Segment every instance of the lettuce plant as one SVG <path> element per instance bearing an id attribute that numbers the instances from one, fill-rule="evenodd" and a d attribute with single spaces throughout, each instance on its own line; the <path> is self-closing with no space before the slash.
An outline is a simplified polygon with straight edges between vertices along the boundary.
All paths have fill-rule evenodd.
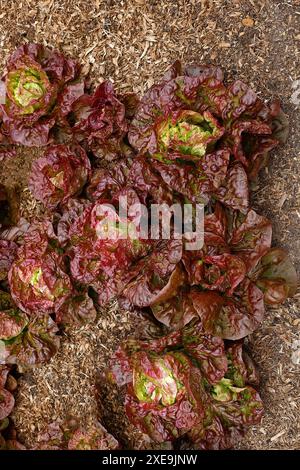
<path id="1" fill-rule="evenodd" d="M 264 104 L 251 89 L 238 80 L 230 85 L 224 85 L 222 70 L 213 66 L 190 66 L 183 70 L 180 63 L 176 62 L 158 84 L 153 85 L 145 94 L 138 105 L 128 132 L 129 141 L 136 151 L 144 155 L 161 175 L 164 181 L 171 189 L 182 193 L 192 201 L 201 201 L 207 203 L 212 199 L 217 199 L 229 207 L 244 211 L 249 207 L 247 178 L 255 178 L 260 168 L 265 164 L 268 152 L 279 143 L 273 122 L 280 113 L 279 103 Z"/>
<path id="2" fill-rule="evenodd" d="M 235 159 L 241 162 L 249 174 L 253 175 L 253 169 L 257 172 L 264 154 L 279 143 L 272 135 L 272 121 L 280 112 L 280 108 L 277 103 L 273 103 L 269 106 L 263 103 L 249 87 L 240 81 L 235 82 L 226 86 L 223 80 L 223 73 L 218 67 L 210 66 L 190 66 L 183 70 L 181 64 L 177 61 L 170 69 L 158 84 L 153 85 L 143 97 L 133 118 L 129 131 L 129 140 L 132 146 L 139 151 L 160 160 L 187 159 L 196 157 L 197 160 L 210 150 L 220 147 L 228 148 Z"/>
<path id="3" fill-rule="evenodd" d="M 29 43 L 21 46 L 9 57 L 7 64 L 7 74 L 3 77 L 0 89 L 1 104 L 2 125 L 1 132 L 11 142 L 29 146 L 42 146 L 48 143 L 50 130 L 70 112 L 73 102 L 79 98 L 84 92 L 84 82 L 79 79 L 80 66 L 74 61 L 67 58 L 62 54 L 38 44 Z"/>
<path id="4" fill-rule="evenodd" d="M 102 426 L 100 422 L 96 421 L 92 424 L 88 426 L 82 426 L 77 419 L 72 417 L 61 423 L 59 422 L 54 422 L 48 425 L 39 435 L 36 449 L 41 450 L 114 450 L 119 448 L 119 444 L 115 438 Z"/>
<path id="5" fill-rule="evenodd" d="M 298 284 L 298 279 L 296 271 L 286 251 L 279 248 L 272 248 L 262 257 L 259 263 L 251 274 L 258 287 L 261 289 L 264 294 L 264 299 L 265 303 L 273 305 L 279 304 L 285 301 L 287 297 L 292 297 L 296 292 Z"/>
<path id="6" fill-rule="evenodd" d="M 264 297 L 259 285 L 259 281 L 255 282 L 255 271 L 270 249 L 272 232 L 271 224 L 269 220 L 259 215 L 251 209 L 244 214 L 238 211 L 230 211 L 218 202 L 213 213 L 205 215 L 204 222 L 204 244 L 201 250 L 183 251 L 182 260 L 187 278 L 183 285 L 177 285 L 171 297 L 165 302 L 154 301 L 151 306 L 152 311 L 157 319 L 172 328 L 180 328 L 188 323 L 193 317 L 200 317 L 203 323 L 203 328 L 209 333 L 228 339 L 234 340 L 244 337 L 258 327 L 264 316 Z"/>
<path id="7" fill-rule="evenodd" d="M 146 255 L 150 248 L 151 242 L 140 237 L 138 231 L 136 233 L 134 224 L 130 217 L 125 219 L 117 214 L 113 206 L 99 202 L 89 204 L 68 228 L 68 235 L 70 263 L 70 269 L 72 277 L 79 284 L 92 287 L 97 294 L 99 303 L 103 304 L 123 290 L 124 285 L 134 274 L 130 272 L 129 268 L 134 261 Z M 114 231 L 113 236 L 108 236 L 110 229 Z M 131 192 L 130 195 L 135 198 L 136 194 Z M 132 229 L 134 233 L 131 238 L 130 234 Z"/>
<path id="8" fill-rule="evenodd" d="M 73 103 L 70 118 L 73 124 L 72 129 L 74 137 L 77 141 L 81 142 L 99 158 L 113 159 L 124 154 L 126 147 L 123 140 L 128 129 L 128 125 L 126 113 L 126 108 L 121 97 L 117 96 L 110 81 L 106 81 L 97 87 L 93 95 L 89 95 L 85 94 Z"/>
<path id="9" fill-rule="evenodd" d="M 32 166 L 29 182 L 29 187 L 34 197 L 43 203 L 49 209 L 53 209 L 59 204 L 64 204 L 68 199 L 81 191 L 89 176 L 91 168 L 89 160 L 84 150 L 78 145 L 71 145 L 69 146 L 61 144 L 48 147 L 43 157 L 35 160 Z"/>
<path id="10" fill-rule="evenodd" d="M 56 244 L 54 233 L 51 233 L 51 222 L 43 223 L 33 225 L 24 238 L 24 243 L 18 250 L 17 256 L 10 269 L 8 276 L 11 293 L 14 301 L 20 309 L 30 314 L 37 315 L 42 315 L 46 313 L 52 313 L 57 310 L 71 294 L 73 288 L 69 277 L 66 271 L 65 260 L 59 248 Z"/>
<path id="11" fill-rule="evenodd" d="M 221 339 L 204 333 L 200 323 L 193 322 L 189 327 L 156 340 L 146 341 L 127 340 L 116 352 L 111 362 L 109 377 L 120 386 L 126 386 L 125 407 L 129 420 L 155 441 L 162 442 L 181 438 L 188 439 L 191 445 L 200 448 L 226 448 L 233 446 L 232 434 L 242 434 L 248 425 L 260 422 L 263 409 L 259 395 L 250 384 L 253 365 L 244 362 L 241 351 L 237 352 L 232 345 L 227 351 Z M 212 435 L 211 428 L 217 427 L 217 436 Z"/>
<path id="12" fill-rule="evenodd" d="M 57 337 L 58 328 L 56 324 L 49 315 L 45 315 L 31 318 L 24 312 L 18 309 L 15 305 L 10 295 L 4 291 L 0 291 L 0 363 L 12 365 L 17 365 L 18 371 L 22 372 L 31 367 L 48 361 L 57 350 L 60 343 L 58 335 Z"/>

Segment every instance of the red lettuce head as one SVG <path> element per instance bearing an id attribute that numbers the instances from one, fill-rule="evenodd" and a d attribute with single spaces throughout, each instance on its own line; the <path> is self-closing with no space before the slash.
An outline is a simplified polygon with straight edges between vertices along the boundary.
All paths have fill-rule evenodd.
<path id="1" fill-rule="evenodd" d="M 120 386 L 126 385 L 125 410 L 130 421 L 155 441 L 162 442 L 176 439 L 179 437 L 190 440 L 190 446 L 197 448 L 224 448 L 231 447 L 235 442 L 229 438 L 233 430 L 236 435 L 242 434 L 247 426 L 260 422 L 262 414 L 262 405 L 259 395 L 249 384 L 253 383 L 253 363 L 242 355 L 242 342 L 234 343 L 227 351 L 222 340 L 203 332 L 200 322 L 193 322 L 186 328 L 155 340 L 147 341 L 127 340 L 114 354 L 108 376 Z M 212 423 L 218 423 L 218 436 L 211 432 Z M 204 442 L 210 437 L 210 442 Z"/>
<path id="2" fill-rule="evenodd" d="M 8 277 L 12 297 L 19 308 L 24 311 L 30 314 L 40 315 L 56 311 L 71 294 L 72 290 L 72 285 L 68 275 L 65 273 L 65 261 L 58 243 L 53 232 L 51 234 L 51 225 L 48 221 L 31 225 L 30 229 L 24 238 L 24 244 L 19 248 L 17 256 L 11 267 Z"/>
<path id="3" fill-rule="evenodd" d="M 201 394 L 202 384 L 199 372 L 185 355 L 180 352 L 172 352 L 161 355 L 152 352 L 148 353 L 142 351 L 133 354 L 131 360 L 133 367 L 133 383 L 129 385 L 125 403 L 126 413 L 130 420 L 141 430 L 157 441 L 164 441 L 173 440 L 181 436 L 201 421 L 204 413 L 204 404 Z"/>
<path id="4" fill-rule="evenodd" d="M 165 183 L 174 191 L 182 193 L 192 201 L 203 201 L 207 204 L 211 200 L 219 200 L 227 206 L 244 212 L 249 208 L 248 185 L 248 178 L 255 178 L 260 168 L 265 165 L 268 152 L 279 143 L 280 137 L 277 122 L 282 113 L 277 102 L 268 106 L 261 101 L 254 92 L 239 80 L 230 85 L 224 85 L 222 70 L 212 66 L 191 66 L 183 70 L 180 63 L 176 62 L 158 84 L 153 85 L 145 94 L 138 105 L 129 128 L 128 139 L 134 149 L 148 158 L 157 160 L 152 164 L 161 175 Z M 223 157 L 228 154 L 228 160 L 221 165 L 220 158 L 216 161 L 217 152 L 223 152 Z"/>
<path id="5" fill-rule="evenodd" d="M 88 178 L 91 170 L 90 162 L 83 148 L 78 145 L 72 145 L 68 146 L 63 144 L 51 146 L 47 149 L 43 157 L 39 158 L 33 163 L 29 183 L 29 187 L 34 197 L 44 203 L 48 209 L 53 209 L 60 203 L 64 204 L 71 196 L 80 193 Z"/>
<path id="6" fill-rule="evenodd" d="M 102 426 L 100 422 L 96 421 L 84 426 L 80 424 L 79 420 L 74 417 L 69 417 L 63 422 L 59 422 L 57 421 L 49 424 L 38 436 L 38 443 L 35 449 L 40 450 L 115 450 L 120 447 L 118 441 Z"/>
<path id="7" fill-rule="evenodd" d="M 13 365 L 17 365 L 19 372 L 23 372 L 29 368 L 48 361 L 58 349 L 59 345 L 59 338 L 56 334 L 58 331 L 58 327 L 49 315 L 45 315 L 37 317 L 31 318 L 25 313 L 14 306 L 11 298 L 10 301 L 10 307 L 3 302 L 3 296 L 0 296 L 0 362 L 6 364 Z"/>
<path id="8" fill-rule="evenodd" d="M 133 275 L 130 269 L 134 262 L 146 255 L 152 243 L 142 237 L 136 224 L 131 218 L 118 214 L 114 206 L 101 200 L 94 204 L 89 204 L 70 226 L 68 230 L 69 248 L 68 252 L 71 258 L 70 267 L 72 276 L 75 281 L 85 286 L 91 286 L 98 294 L 100 304 L 105 303 L 115 295 L 121 292 L 128 281 Z"/>
<path id="9" fill-rule="evenodd" d="M 42 146 L 48 143 L 50 131 L 58 120 L 68 113 L 72 104 L 84 91 L 84 83 L 78 79 L 80 69 L 78 64 L 57 51 L 53 51 L 39 44 L 26 44 L 18 48 L 9 58 L 7 66 L 7 73 L 3 80 L 1 88 L 2 111 L 3 119 L 2 131 L 10 141 L 28 146 Z"/>
<path id="10" fill-rule="evenodd" d="M 126 147 L 123 140 L 127 131 L 128 127 L 126 115 L 126 109 L 120 97 L 116 95 L 111 82 L 106 81 L 97 87 L 93 95 L 84 95 L 75 102 L 72 108 L 70 119 L 75 122 L 72 128 L 74 136 L 79 142 L 81 142 L 98 157 L 103 157 L 109 159 L 113 159 L 124 154 Z"/>

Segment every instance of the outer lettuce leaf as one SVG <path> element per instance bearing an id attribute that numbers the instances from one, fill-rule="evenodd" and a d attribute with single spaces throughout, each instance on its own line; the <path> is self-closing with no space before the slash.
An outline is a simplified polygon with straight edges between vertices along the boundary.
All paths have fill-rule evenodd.
<path id="1" fill-rule="evenodd" d="M 242 338 L 251 333 L 256 329 L 263 320 L 264 310 L 263 293 L 251 281 L 245 280 L 241 285 L 236 295 L 232 297 L 223 297 L 215 292 L 211 291 L 202 292 L 197 290 L 192 290 L 190 294 L 195 308 L 202 322 L 203 328 L 205 332 L 227 339 L 234 340 Z"/>
<path id="2" fill-rule="evenodd" d="M 253 120 L 249 121 L 238 121 L 232 125 L 230 136 L 226 142 L 230 147 L 235 158 L 243 164 L 246 169 L 250 179 L 255 179 L 262 167 L 266 166 L 268 159 L 268 152 L 278 145 L 279 141 L 272 137 L 272 129 L 270 125 L 258 120 Z"/>
<path id="3" fill-rule="evenodd" d="M 152 165 L 160 174 L 163 180 L 171 190 L 175 191 L 184 195 L 192 202 L 203 202 L 207 203 L 210 197 L 216 193 L 226 178 L 227 169 L 230 155 L 227 150 L 220 150 L 209 154 L 205 154 L 201 160 L 196 166 L 193 164 L 183 164 L 175 162 L 168 163 L 152 161 Z"/>
<path id="4" fill-rule="evenodd" d="M 225 353 L 224 341 L 221 338 L 207 334 L 203 331 L 201 323 L 194 321 L 189 325 L 182 329 L 182 342 L 185 352 L 196 361 L 204 377 L 210 384 L 214 384 L 220 381 L 224 376 L 227 371 L 227 359 Z"/>
<path id="5" fill-rule="evenodd" d="M 149 256 L 140 260 L 133 269 L 132 276 L 133 278 L 125 288 L 122 294 L 134 305 L 140 307 L 145 307 L 168 300 L 175 294 L 178 287 L 184 283 L 185 277 L 181 268 L 178 264 L 182 256 L 182 240 L 163 240 L 157 245 Z"/>
<path id="6" fill-rule="evenodd" d="M 270 221 L 266 218 L 257 214 L 254 210 L 250 209 L 245 215 L 237 212 L 232 214 L 231 221 L 229 218 L 228 235 L 228 242 L 233 253 L 237 253 L 242 258 L 246 265 L 248 271 L 254 267 L 255 267 L 260 258 L 268 251 L 271 245 L 272 233 L 272 226 Z"/>
<path id="7" fill-rule="evenodd" d="M 249 195 L 248 180 L 247 175 L 242 165 L 238 163 L 231 165 L 228 170 L 225 178 L 221 185 L 216 192 L 215 196 L 217 200 L 221 202 L 226 206 L 232 209 L 241 211 L 242 212 L 246 212 L 249 207 Z"/>
<path id="8" fill-rule="evenodd" d="M 49 146 L 43 157 L 39 158 L 33 163 L 29 183 L 29 187 L 35 198 L 42 202 L 49 209 L 54 209 L 59 203 L 64 204 L 73 195 L 80 192 L 88 179 L 91 169 L 90 162 L 84 150 L 78 145 L 73 145 L 69 146 L 63 145 Z"/>
<path id="9" fill-rule="evenodd" d="M 21 334 L 24 329 L 27 325 L 29 321 L 27 315 L 20 311 L 16 309 L 9 309 L 0 311 L 0 340 L 7 341 L 12 339 Z"/>
<path id="10" fill-rule="evenodd" d="M 56 322 L 66 324 L 74 324 L 91 322 L 96 319 L 97 313 L 92 300 L 87 293 L 81 293 L 73 293 L 71 298 L 67 299 L 64 303 L 56 313 Z"/>
<path id="11" fill-rule="evenodd" d="M 76 139 L 81 142 L 98 157 L 104 157 L 108 159 L 112 159 L 123 154 L 125 149 L 123 141 L 128 127 L 127 123 L 125 106 L 115 93 L 111 82 L 106 81 L 97 87 L 93 95 L 84 95 L 77 100 L 73 105 L 72 110 L 72 120 L 75 120 L 75 125 L 71 128 Z"/>
<path id="12" fill-rule="evenodd" d="M 275 305 L 282 303 L 289 297 L 293 296 L 296 292 L 298 284 L 298 277 L 295 269 L 286 251 L 279 248 L 272 248 L 262 257 L 254 272 L 249 276 L 255 281 L 257 286 L 263 291 L 265 303 Z"/>
<path id="13" fill-rule="evenodd" d="M 194 318 L 198 315 L 189 296 L 184 288 L 175 291 L 175 295 L 169 299 L 161 303 L 155 303 L 151 305 L 151 310 L 156 319 L 160 322 L 167 326 L 177 330 L 184 327 L 186 325 Z"/>
<path id="14" fill-rule="evenodd" d="M 0 365 L 0 424 L 1 426 L 1 421 L 6 419 L 9 416 L 12 411 L 14 407 L 15 401 L 13 396 L 11 392 L 6 388 L 8 384 L 7 385 L 8 380 L 9 368 L 6 366 Z"/>
<path id="15" fill-rule="evenodd" d="M 241 341 L 231 342 L 227 345 L 226 351 L 226 355 L 228 360 L 228 369 L 225 376 L 232 380 L 235 386 L 239 387 L 243 387 L 245 384 L 255 386 L 259 385 L 259 377 L 254 364 L 251 358 L 243 348 L 243 341 L 239 340 Z"/>
<path id="16" fill-rule="evenodd" d="M 17 249 L 17 245 L 13 241 L 3 240 L 0 239 L 0 281 L 4 280 L 7 278 L 8 272 L 16 255 Z"/>

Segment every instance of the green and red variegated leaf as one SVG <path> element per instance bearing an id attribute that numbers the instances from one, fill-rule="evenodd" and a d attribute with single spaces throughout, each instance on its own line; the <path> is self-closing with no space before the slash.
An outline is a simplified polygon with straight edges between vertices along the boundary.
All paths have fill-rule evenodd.
<path id="1" fill-rule="evenodd" d="M 231 209 L 240 211 L 244 213 L 248 210 L 249 206 L 249 195 L 248 178 L 246 173 L 242 165 L 238 163 L 235 163 L 230 166 L 222 183 L 217 189 L 215 193 L 216 199 Z"/>
<path id="2" fill-rule="evenodd" d="M 253 362 L 251 358 L 243 346 L 243 340 L 239 341 L 231 342 L 227 345 L 226 350 L 226 354 L 228 361 L 228 369 L 225 376 L 230 379 L 231 379 L 235 386 L 240 387 L 246 385 L 259 386 L 259 377 L 257 371 Z"/>
<path id="3" fill-rule="evenodd" d="M 223 378 L 227 371 L 227 358 L 225 352 L 225 348 L 223 340 L 219 337 L 213 336 L 204 332 L 200 322 L 194 321 L 182 329 L 182 343 L 186 354 L 196 360 L 203 375 L 210 384 L 214 384 Z"/>
<path id="4" fill-rule="evenodd" d="M 43 156 L 33 162 L 29 183 L 29 187 L 34 197 L 43 203 L 49 210 L 54 210 L 57 205 L 66 203 L 69 198 L 81 192 L 90 174 L 91 168 L 90 162 L 83 148 L 78 145 L 55 145 L 49 147 Z"/>
<path id="5" fill-rule="evenodd" d="M 244 262 L 247 268 L 247 272 L 254 268 L 263 255 L 265 255 L 271 246 L 272 234 L 272 227 L 271 223 L 267 218 L 256 213 L 254 210 L 250 209 L 246 214 L 238 213 L 240 212 L 231 213 L 230 215 L 228 227 L 228 243 L 232 252 L 238 255 Z"/>
<path id="6" fill-rule="evenodd" d="M 151 310 L 153 314 L 158 321 L 171 328 L 177 330 L 182 328 L 190 322 L 193 318 L 197 317 L 197 313 L 190 298 L 187 294 L 186 290 L 184 288 L 176 291 L 176 294 L 171 298 L 160 303 L 155 303 L 151 305 Z"/>
<path id="7" fill-rule="evenodd" d="M 240 286 L 238 290 L 233 297 L 222 296 L 214 291 L 201 291 L 193 289 L 190 294 L 195 308 L 202 322 L 203 328 L 205 332 L 218 336 L 225 339 L 236 340 L 244 337 L 253 332 L 259 326 L 263 319 L 264 315 L 264 304 L 262 291 L 253 283 L 246 279 Z"/>
<path id="8" fill-rule="evenodd" d="M 18 371 L 21 373 L 35 366 L 48 362 L 53 355 L 57 352 L 60 344 L 60 339 L 58 335 L 58 327 L 48 314 L 30 319 L 25 329 L 12 339 L 9 341 L 3 341 L 2 345 L 5 355 L 4 359 L 6 364 L 17 365 Z"/>
<path id="9" fill-rule="evenodd" d="M 193 163 L 179 163 L 175 161 L 167 163 L 153 160 L 152 165 L 161 176 L 164 182 L 171 190 L 184 196 L 193 202 L 198 202 L 207 203 L 210 198 L 221 186 L 226 178 L 227 170 L 230 155 L 227 150 L 218 150 L 216 152 L 205 154 L 201 160 L 195 164 Z"/>
<path id="10" fill-rule="evenodd" d="M 0 310 L 0 340 L 8 341 L 16 337 L 21 334 L 24 329 L 27 325 L 29 321 L 27 315 L 23 312 L 17 309 L 9 309 L 5 310 Z"/>
<path id="11" fill-rule="evenodd" d="M 73 292 L 72 297 L 71 297 L 65 301 L 56 313 L 55 319 L 57 323 L 70 324 L 77 324 L 91 322 L 95 320 L 97 315 L 97 312 L 94 305 L 93 300 L 89 297 L 87 293 Z"/>
<path id="12" fill-rule="evenodd" d="M 182 240 L 171 240 L 162 240 L 149 256 L 141 260 L 133 268 L 132 279 L 124 289 L 123 294 L 132 304 L 141 307 L 145 307 L 168 300 L 175 294 L 177 290 L 185 282 L 185 275 L 182 269 L 179 265 L 182 255 Z"/>

